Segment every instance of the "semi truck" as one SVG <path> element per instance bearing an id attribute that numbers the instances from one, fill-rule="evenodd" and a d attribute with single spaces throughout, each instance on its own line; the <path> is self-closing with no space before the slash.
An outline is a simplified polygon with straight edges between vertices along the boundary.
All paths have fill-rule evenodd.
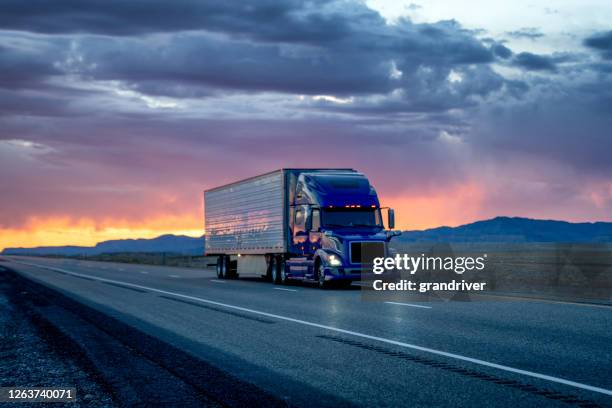
<path id="1" fill-rule="evenodd" d="M 400 231 L 394 231 L 395 217 L 393 209 L 381 208 L 376 191 L 364 174 L 350 168 L 285 168 L 242 180 L 204 191 L 205 235 L 205 255 L 216 257 L 216 271 L 218 279 L 231 279 L 248 276 L 261 276 L 276 284 L 285 284 L 291 281 L 311 281 L 323 288 L 336 284 L 348 285 L 361 278 L 362 273 L 371 272 L 372 258 L 388 256 L 388 243 Z M 383 223 L 383 209 L 387 210 L 387 230 Z"/>

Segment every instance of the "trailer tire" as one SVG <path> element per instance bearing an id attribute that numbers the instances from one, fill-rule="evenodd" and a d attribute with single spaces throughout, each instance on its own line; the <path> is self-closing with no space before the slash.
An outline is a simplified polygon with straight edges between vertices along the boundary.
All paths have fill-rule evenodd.
<path id="1" fill-rule="evenodd" d="M 274 256 L 272 256 L 270 261 L 271 263 L 271 280 L 273 284 L 280 284 L 282 283 L 281 279 L 280 262 L 279 264 L 280 257 Z"/>
<path id="2" fill-rule="evenodd" d="M 225 257 L 220 255 L 217 259 L 216 273 L 218 279 L 224 279 L 225 277 Z"/>
<path id="3" fill-rule="evenodd" d="M 225 273 L 225 278 L 228 279 L 237 279 L 238 277 L 237 268 L 238 270 L 237 261 L 237 260 L 232 261 L 229 257 L 227 257 Z"/>
<path id="4" fill-rule="evenodd" d="M 282 256 L 278 256 L 278 266 L 280 273 L 279 272 L 280 278 L 280 283 L 284 285 L 288 284 L 289 280 L 288 276 L 286 272 L 286 262 Z"/>

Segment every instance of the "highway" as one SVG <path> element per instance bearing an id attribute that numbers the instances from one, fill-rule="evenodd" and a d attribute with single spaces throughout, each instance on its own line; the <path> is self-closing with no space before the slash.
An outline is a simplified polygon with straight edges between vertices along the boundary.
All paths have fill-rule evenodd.
<path id="1" fill-rule="evenodd" d="M 209 270 L 43 258 L 3 257 L 0 264 L 129 324 L 274 395 L 295 406 L 495 406 L 506 407 L 561 406 L 612 406 L 612 308 L 605 306 L 537 301 L 432 302 L 411 304 L 363 301 L 359 290 L 324 290 L 302 285 L 278 286 L 254 280 L 217 280 L 213 270 Z"/>

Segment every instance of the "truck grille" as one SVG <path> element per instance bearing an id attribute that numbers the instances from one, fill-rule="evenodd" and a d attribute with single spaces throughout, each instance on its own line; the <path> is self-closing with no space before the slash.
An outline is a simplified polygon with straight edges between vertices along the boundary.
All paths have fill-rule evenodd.
<path id="1" fill-rule="evenodd" d="M 352 264 L 364 263 L 368 264 L 373 263 L 373 259 L 377 257 L 385 257 L 385 249 L 384 242 L 351 242 L 350 249 L 350 259 Z"/>

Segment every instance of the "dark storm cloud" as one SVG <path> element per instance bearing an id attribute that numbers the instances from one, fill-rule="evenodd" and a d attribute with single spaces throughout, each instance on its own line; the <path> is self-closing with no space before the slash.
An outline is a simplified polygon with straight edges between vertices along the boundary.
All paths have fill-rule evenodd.
<path id="1" fill-rule="evenodd" d="M 321 94 L 349 95 L 372 94 L 386 94 L 394 90 L 417 86 L 413 92 L 420 101 L 415 103 L 423 109 L 430 105 L 439 110 L 440 102 L 424 100 L 429 92 L 424 87 L 446 89 L 445 80 L 450 71 L 472 64 L 485 65 L 493 61 L 493 51 L 454 21 L 443 21 L 433 24 L 415 24 L 404 18 L 394 25 L 387 25 L 380 16 L 360 3 L 343 3 L 343 13 L 337 12 L 338 3 L 331 2 L 319 7 L 290 3 L 278 7 L 272 15 L 284 16 L 283 23 L 259 26 L 259 18 L 272 18 L 257 9 L 266 5 L 238 8 L 245 12 L 230 13 L 231 6 L 214 5 L 214 15 L 227 11 L 227 19 L 220 19 L 214 24 L 201 26 L 207 30 L 123 37 L 82 34 L 70 37 L 54 36 L 48 38 L 49 42 L 65 43 L 67 37 L 72 39 L 62 52 L 49 56 L 39 53 L 37 62 L 43 68 L 64 71 L 84 78 L 123 81 L 127 86 L 140 92 L 175 97 L 200 97 L 217 93 L 221 90 L 255 92 L 267 91 L 316 95 Z M 79 32 L 101 33 L 97 20 L 105 22 L 117 7 L 98 12 L 98 2 L 89 7 L 82 7 L 77 15 L 86 14 L 89 24 L 74 23 Z M 133 26 L 141 26 L 152 32 L 152 17 L 132 15 L 131 5 L 126 12 Z M 13 7 L 12 14 L 27 20 L 38 12 L 23 10 Z M 14 24 L 14 28 L 37 30 L 37 24 Z M 51 12 L 61 20 L 65 13 L 70 16 L 62 6 Z M 460 100 L 454 95 L 448 106 L 460 107 Z M 158 23 L 163 27 L 167 19 L 177 25 L 179 18 L 164 18 Z M 304 34 L 307 30 L 318 30 L 326 35 Z M 401 77 L 393 77 L 393 68 L 401 71 Z M 63 32 L 71 32 L 72 27 L 68 21 Z M 191 7 L 204 7 L 197 3 L 185 3 Z M 462 92 L 463 96 L 472 97 L 472 92 Z M 188 20 L 183 27 L 193 28 Z M 298 29 L 301 23 L 309 28 Z M 154 3 L 151 8 L 162 7 Z M 471 83 L 483 81 L 476 78 Z M 474 87 L 475 93 L 483 93 Z"/>
<path id="2" fill-rule="evenodd" d="M 477 106 L 479 101 L 493 93 L 502 89 L 507 81 L 487 66 L 465 67 L 458 67 L 452 68 L 445 66 L 433 67 L 433 66 L 413 72 L 407 71 L 402 77 L 400 82 L 407 91 L 403 91 L 381 101 L 376 98 L 359 97 L 349 104 L 339 104 L 324 100 L 317 101 L 312 105 L 324 111 L 334 111 L 349 112 L 361 114 L 370 113 L 400 115 L 406 113 L 438 113 L 455 109 L 465 109 Z"/>
<path id="3" fill-rule="evenodd" d="M 306 94 L 382 94 L 409 85 L 435 86 L 434 81 L 443 83 L 451 69 L 469 64 L 484 64 L 492 60 L 492 52 L 453 22 L 445 22 L 429 25 L 415 25 L 405 20 L 395 27 L 381 26 L 383 37 L 370 27 L 356 29 L 349 40 L 323 46 L 294 45 L 290 47 L 281 44 L 257 43 L 229 38 L 215 34 L 193 33 L 172 36 L 167 38 L 132 38 L 116 39 L 89 37 L 80 40 L 84 63 L 93 68 L 85 68 L 83 73 L 97 79 L 117 79 L 125 81 L 144 91 L 150 88 L 152 82 L 174 81 L 195 87 L 202 86 L 213 88 L 254 91 L 271 91 Z M 393 63 L 402 73 L 402 78 L 392 78 Z M 175 87 L 170 94 L 176 97 L 181 95 Z M 156 93 L 164 93 L 164 86 L 157 86 Z M 429 73 L 436 70 L 435 76 Z M 427 91 L 418 89 L 426 95 Z"/>
<path id="4" fill-rule="evenodd" d="M 34 43 L 30 48 L 22 49 L 15 46 L 6 46 L 0 45 L 0 88 L 18 89 L 19 88 L 37 88 L 44 86 L 44 82 L 54 76 L 64 75 L 63 71 L 53 64 L 54 60 L 63 53 L 62 47 L 55 44 L 38 44 Z"/>
<path id="5" fill-rule="evenodd" d="M 415 58 L 419 61 L 424 61 L 430 64 L 485 64 L 493 61 L 493 56 L 490 50 L 484 46 L 482 42 L 476 38 L 472 32 L 464 29 L 455 20 L 448 20 L 430 24 L 414 24 L 409 20 L 401 19 L 395 27 L 385 26 L 388 37 L 387 41 L 392 41 L 391 49 L 397 52 L 406 65 L 417 66 L 419 64 L 410 64 L 411 58 Z"/>
<path id="6" fill-rule="evenodd" d="M 0 25 L 6 29 L 10 29 L 52 34 L 90 33 L 116 36 L 135 35 L 150 33 L 201 30 L 245 35 L 264 40 L 290 42 L 322 42 L 343 37 L 347 34 L 349 21 L 369 24 L 383 20 L 378 14 L 364 7 L 360 7 L 347 19 L 346 14 L 352 10 L 350 6 L 344 8 L 341 12 L 321 12 L 327 2 L 321 1 L 304 2 L 295 0 L 287 1 L 265 0 L 234 1 L 220 0 L 203 1 L 193 0 L 178 0 L 170 2 L 162 0 L 142 1 L 98 0 L 68 0 L 57 2 L 41 0 L 28 1 L 11 0 L 3 2 Z"/>
<path id="7" fill-rule="evenodd" d="M 612 59 L 612 30 L 603 33 L 599 33 L 585 39 L 584 41 L 584 45 L 593 49 L 599 52 L 604 59 Z"/>
<path id="8" fill-rule="evenodd" d="M 534 71 L 556 71 L 555 61 L 551 56 L 540 55 L 528 52 L 523 52 L 516 55 L 513 62 L 515 65 L 524 69 Z"/>
<path id="9" fill-rule="evenodd" d="M 159 40 L 131 38 L 123 39 L 87 38 L 80 41 L 84 61 L 92 68 L 84 67 L 81 73 L 94 79 L 119 80 L 132 84 L 141 91 L 145 91 L 159 81 L 176 84 L 234 90 L 257 91 L 271 91 L 308 94 L 327 93 L 347 94 L 356 93 L 388 92 L 392 85 L 389 76 L 390 66 L 388 62 L 367 54 L 339 50 L 335 52 L 304 47 L 285 48 L 275 44 L 260 44 L 201 33 L 191 33 Z M 162 84 L 154 90 L 158 94 L 168 90 L 174 96 L 180 96 L 180 89 L 169 89 Z"/>
<path id="10" fill-rule="evenodd" d="M 545 36 L 538 28 L 532 27 L 524 27 L 518 30 L 510 31 L 506 32 L 507 35 L 511 37 L 516 39 L 525 38 L 532 40 L 534 40 Z"/>
<path id="11" fill-rule="evenodd" d="M 606 74 L 607 73 L 612 73 L 612 62 L 607 62 L 603 63 L 594 63 L 589 66 L 592 70 Z"/>
<path id="12" fill-rule="evenodd" d="M 47 93 L 34 91 L 21 91 L 5 90 L 0 92 L 0 117 L 9 115 L 28 116 L 62 116 L 78 114 L 78 110 L 76 111 L 68 109 L 69 98 L 63 95 L 51 95 Z"/>
<path id="13" fill-rule="evenodd" d="M 512 56 L 512 51 L 508 48 L 502 44 L 493 44 L 492 49 L 493 53 L 500 58 L 505 59 L 507 59 Z"/>
<path id="14" fill-rule="evenodd" d="M 572 169 L 586 180 L 593 177 L 609 181 L 612 170 L 612 164 L 608 152 L 612 150 L 612 74 L 595 78 L 576 79 L 574 83 L 559 87 L 544 79 L 534 83 L 526 95 L 524 102 L 485 108 L 477 120 L 473 140 L 478 148 L 489 152 L 517 152 L 521 155 L 550 160 Z"/>

